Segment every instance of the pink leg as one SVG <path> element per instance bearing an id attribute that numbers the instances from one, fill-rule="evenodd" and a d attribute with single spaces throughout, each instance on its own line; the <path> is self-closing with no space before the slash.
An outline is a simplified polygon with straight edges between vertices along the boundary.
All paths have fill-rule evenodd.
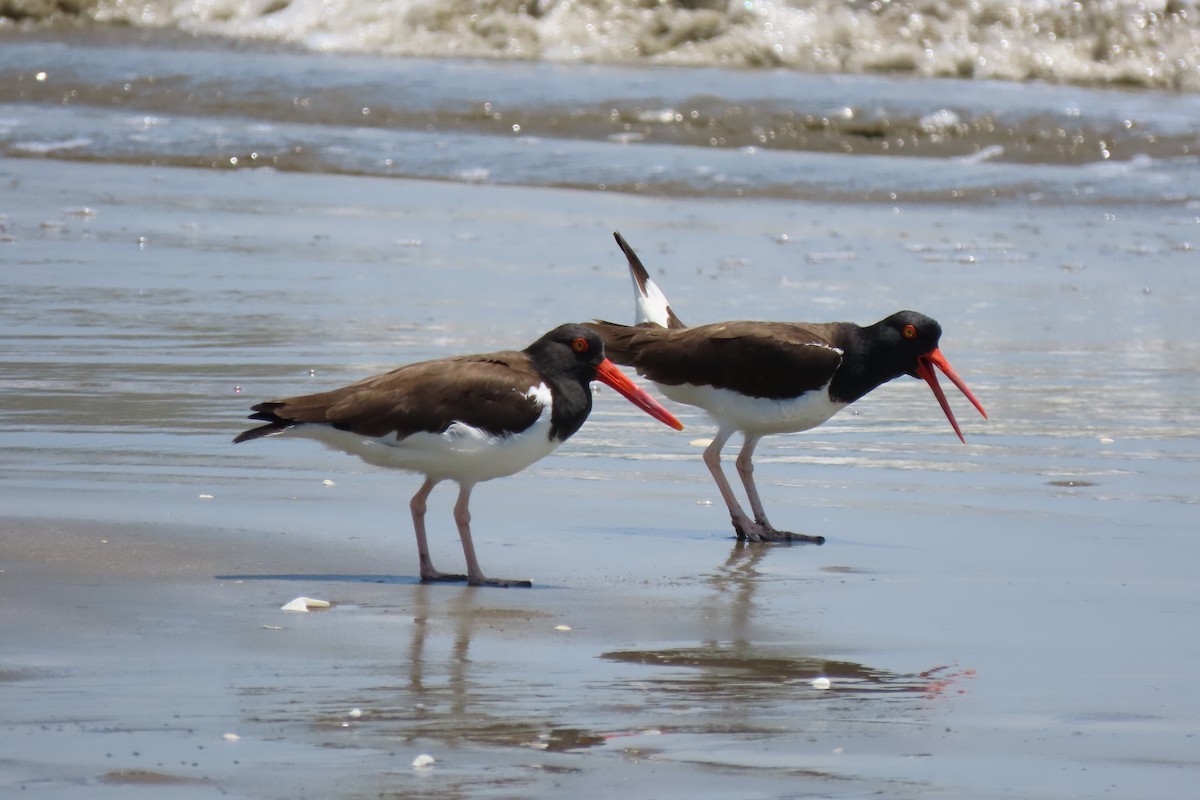
<path id="1" fill-rule="evenodd" d="M 465 483 L 460 485 L 460 493 L 454 508 L 454 518 L 460 535 L 468 570 L 468 583 L 473 586 L 532 587 L 531 581 L 525 580 L 494 579 L 486 578 L 480 569 L 474 548 L 470 528 L 471 515 L 468 507 L 473 484 Z"/>
<path id="2" fill-rule="evenodd" d="M 775 530 L 767 520 L 753 477 L 753 452 L 760 437 L 747 435 L 742 449 L 736 461 L 736 467 L 756 517 L 752 521 L 742 509 L 721 469 L 720 452 L 734 431 L 721 429 L 704 452 L 704 459 L 728 507 L 733 525 L 738 539 L 759 542 L 784 541 L 801 541 L 819 544 L 825 543 L 824 537 L 793 533 Z"/>
<path id="3" fill-rule="evenodd" d="M 417 540 L 419 559 L 420 578 L 422 582 L 457 581 L 466 580 L 468 576 L 442 573 L 433 567 L 428 547 L 424 520 L 427 507 L 427 499 L 437 482 L 427 478 L 420 488 L 410 501 L 410 508 Z"/>
<path id="4" fill-rule="evenodd" d="M 720 458 L 721 451 L 733 432 L 732 430 L 720 429 L 709 446 L 705 450 L 703 456 L 706 465 L 710 471 L 727 506 L 738 538 L 756 540 L 762 528 L 747 516 L 737 500 L 722 470 Z"/>
<path id="5" fill-rule="evenodd" d="M 758 538 L 751 536 L 752 541 L 798 541 L 822 544 L 826 540 L 822 537 L 776 530 L 768 521 L 753 478 L 754 467 L 752 461 L 753 453 L 760 437 L 745 434 L 745 440 L 736 462 L 737 470 L 747 493 L 759 529 L 757 533 Z"/>
<path id="6" fill-rule="evenodd" d="M 744 444 L 736 460 L 736 468 L 745 489 L 757 523 L 767 528 L 771 527 L 766 517 L 753 477 L 754 467 L 752 461 L 753 453 L 760 437 L 745 434 Z"/>

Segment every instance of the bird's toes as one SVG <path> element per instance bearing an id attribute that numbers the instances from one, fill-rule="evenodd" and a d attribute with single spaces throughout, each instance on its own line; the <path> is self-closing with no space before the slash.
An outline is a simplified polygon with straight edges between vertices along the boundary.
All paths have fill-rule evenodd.
<path id="1" fill-rule="evenodd" d="M 825 537 L 817 535 L 816 536 L 783 531 L 779 531 L 781 537 L 780 541 L 799 542 L 810 543 L 820 545 L 825 544 Z"/>
<path id="2" fill-rule="evenodd" d="M 739 520 L 735 518 L 733 524 L 737 538 L 744 541 L 755 542 L 771 541 L 771 535 L 773 531 L 763 525 L 745 520 Z"/>
<path id="3" fill-rule="evenodd" d="M 506 588 L 531 588 L 533 583 L 529 580 L 499 579 L 495 578 L 481 578 L 476 580 L 468 580 L 469 584 L 473 586 L 488 586 Z"/>
<path id="4" fill-rule="evenodd" d="M 768 524 L 760 523 L 735 525 L 735 529 L 738 534 L 738 538 L 747 540 L 751 542 L 800 542 L 820 545 L 825 543 L 825 537 L 782 531 L 775 529 Z"/>

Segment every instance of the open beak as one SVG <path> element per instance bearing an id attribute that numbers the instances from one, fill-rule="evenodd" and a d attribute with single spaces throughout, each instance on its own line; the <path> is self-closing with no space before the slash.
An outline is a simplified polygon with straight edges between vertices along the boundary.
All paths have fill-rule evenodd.
<path id="1" fill-rule="evenodd" d="M 621 394 L 633 404 L 651 416 L 677 430 L 683 430 L 683 424 L 679 421 L 665 408 L 647 393 L 638 387 L 606 357 L 596 368 L 596 378 Z"/>
<path id="2" fill-rule="evenodd" d="M 985 410 L 966 385 L 957 375 L 941 353 L 936 347 L 933 351 L 917 358 L 917 375 L 928 383 L 961 442 L 966 442 L 948 402 L 939 384 L 936 374 L 932 368 L 934 366 L 941 370 L 970 401 L 986 420 L 987 415 Z"/>

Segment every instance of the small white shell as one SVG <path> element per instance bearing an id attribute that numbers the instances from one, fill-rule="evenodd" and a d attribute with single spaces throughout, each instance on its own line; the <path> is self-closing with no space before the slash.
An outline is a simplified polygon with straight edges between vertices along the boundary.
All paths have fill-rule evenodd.
<path id="1" fill-rule="evenodd" d="M 435 763 L 435 759 L 431 755 L 425 754 L 421 754 L 416 757 L 412 763 L 413 769 L 428 769 Z"/>
<path id="2" fill-rule="evenodd" d="M 814 679 L 810 682 L 813 687 L 820 690 L 825 690 L 831 688 L 831 681 L 826 677 L 821 676 Z"/>

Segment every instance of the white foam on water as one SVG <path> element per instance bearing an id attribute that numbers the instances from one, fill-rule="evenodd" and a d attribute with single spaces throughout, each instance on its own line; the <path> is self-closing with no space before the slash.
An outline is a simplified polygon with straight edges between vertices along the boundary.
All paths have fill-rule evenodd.
<path id="1" fill-rule="evenodd" d="M 84 137 L 72 137 L 67 139 L 53 140 L 16 141 L 11 144 L 11 149 L 23 153 L 41 155 L 80 149 L 86 147 L 91 144 L 91 140 Z"/>
<path id="2" fill-rule="evenodd" d="M 976 0 L 967 4 L 938 0 L 880 0 L 848 3 L 841 0 L 706 2 L 648 7 L 633 0 L 546 0 L 527 3 L 482 4 L 468 0 L 383 0 L 366 4 L 352 0 L 186 0 L 103 0 L 79 12 L 97 20 L 292 43 L 323 51 L 616 63 L 650 62 L 700 66 L 781 67 L 823 72 L 901 72 L 929 76 L 1119 85 L 1200 90 L 1200 10 L 1194 0 L 1090 0 L 1086 2 L 1039 0 Z M 46 16 L 57 9 L 45 2 Z"/>

